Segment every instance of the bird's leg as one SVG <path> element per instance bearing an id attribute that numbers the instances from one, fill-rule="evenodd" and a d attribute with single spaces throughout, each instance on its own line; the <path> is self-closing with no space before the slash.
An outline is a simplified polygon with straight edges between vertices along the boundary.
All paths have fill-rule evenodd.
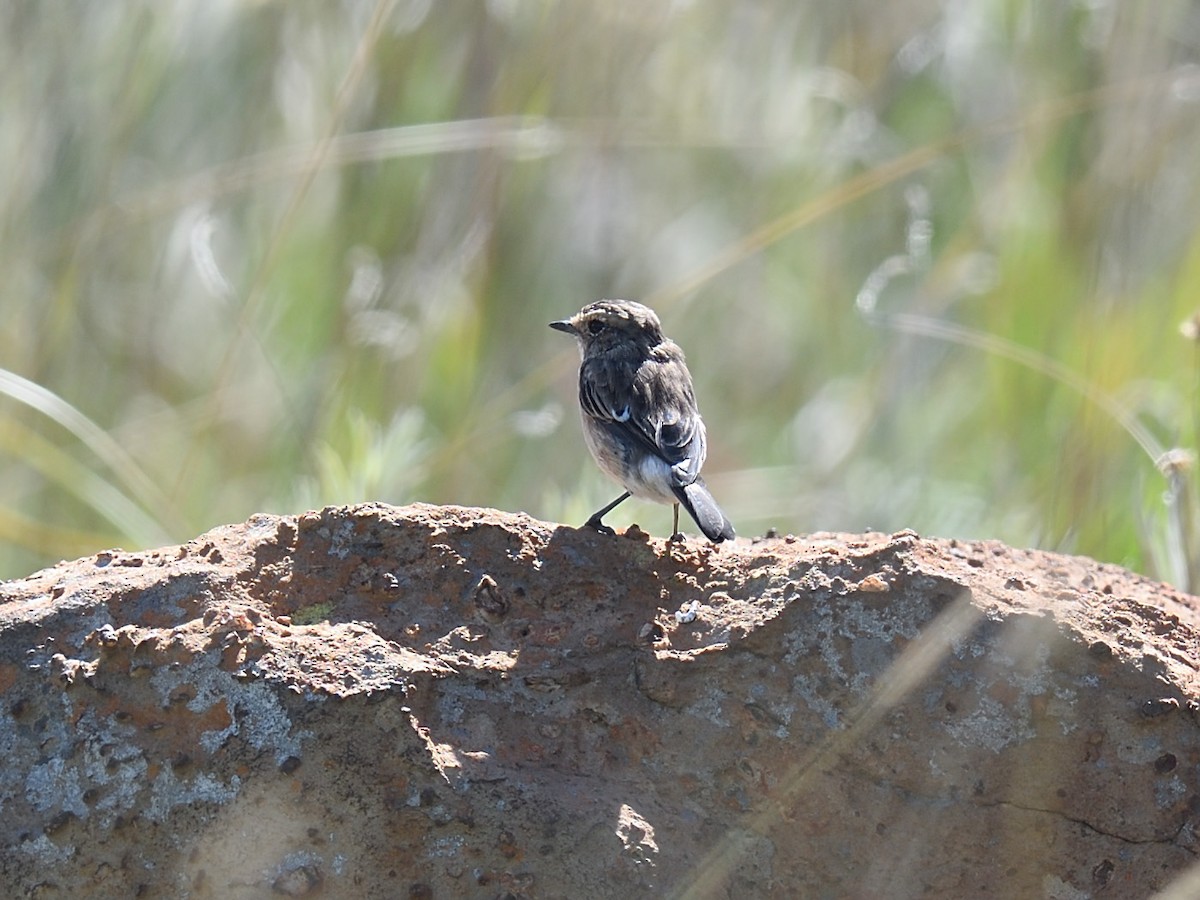
<path id="1" fill-rule="evenodd" d="M 621 496 L 592 515 L 586 522 L 584 527 L 590 527 L 603 534 L 611 535 L 615 535 L 615 531 L 610 527 L 601 522 L 602 517 L 632 495 L 628 492 L 624 492 Z"/>
<path id="2" fill-rule="evenodd" d="M 680 505 L 677 501 L 673 506 L 673 529 L 670 541 L 680 543 L 685 542 L 685 536 L 678 530 L 679 514 L 679 509 Z"/>

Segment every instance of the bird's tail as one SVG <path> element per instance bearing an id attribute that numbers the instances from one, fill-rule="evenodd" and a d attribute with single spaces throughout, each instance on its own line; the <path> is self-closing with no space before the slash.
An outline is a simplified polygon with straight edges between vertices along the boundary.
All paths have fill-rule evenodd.
<path id="1" fill-rule="evenodd" d="M 734 538 L 735 534 L 734 527 L 718 505 L 702 480 L 698 479 L 690 484 L 673 487 L 674 494 L 708 539 L 716 543 Z"/>

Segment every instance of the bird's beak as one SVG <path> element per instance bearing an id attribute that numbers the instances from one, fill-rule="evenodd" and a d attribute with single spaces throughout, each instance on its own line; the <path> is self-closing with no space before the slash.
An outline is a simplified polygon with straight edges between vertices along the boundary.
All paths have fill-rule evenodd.
<path id="1" fill-rule="evenodd" d="M 578 331 L 571 319 L 556 321 L 549 323 L 549 327 L 570 334 L 574 336 L 578 336 Z"/>

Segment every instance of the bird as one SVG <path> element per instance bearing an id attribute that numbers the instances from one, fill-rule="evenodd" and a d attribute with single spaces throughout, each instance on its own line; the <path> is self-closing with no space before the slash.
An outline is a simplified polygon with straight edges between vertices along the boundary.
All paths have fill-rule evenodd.
<path id="1" fill-rule="evenodd" d="M 674 505 L 673 541 L 683 539 L 677 527 L 681 504 L 708 539 L 716 543 L 735 538 L 734 527 L 699 476 L 707 453 L 706 429 L 698 410 L 691 377 L 681 347 L 664 335 L 658 315 L 646 305 L 629 300 L 605 299 L 588 304 L 570 318 L 549 323 L 550 327 L 576 337 L 581 355 L 578 395 L 585 442 L 601 470 L 625 489 L 622 495 L 592 515 L 584 525 L 611 536 L 614 532 L 601 518 L 631 496 Z"/>

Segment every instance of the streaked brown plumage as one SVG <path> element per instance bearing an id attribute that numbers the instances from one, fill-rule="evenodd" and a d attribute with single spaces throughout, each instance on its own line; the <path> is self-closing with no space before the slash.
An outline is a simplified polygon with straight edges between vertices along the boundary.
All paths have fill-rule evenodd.
<path id="1" fill-rule="evenodd" d="M 706 432 L 696 404 L 692 382 L 681 348 L 663 335 L 657 314 L 642 304 L 624 300 L 602 300 L 588 305 L 570 319 L 550 323 L 550 327 L 576 336 L 580 346 L 579 399 L 586 443 L 600 468 L 625 488 L 626 493 L 593 515 L 586 524 L 606 533 L 613 533 L 600 519 L 630 495 L 675 505 L 675 527 L 678 531 L 678 507 L 682 504 L 706 536 L 715 543 L 734 537 L 734 528 L 710 494 L 699 474 L 706 457 Z"/>

